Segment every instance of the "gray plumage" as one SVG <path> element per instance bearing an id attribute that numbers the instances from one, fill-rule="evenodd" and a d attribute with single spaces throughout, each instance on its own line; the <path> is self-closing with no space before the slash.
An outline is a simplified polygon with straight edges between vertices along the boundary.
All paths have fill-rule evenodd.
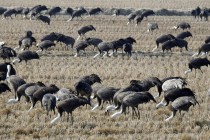
<path id="1" fill-rule="evenodd" d="M 88 105 L 90 105 L 90 101 L 83 97 L 76 97 L 74 98 L 70 98 L 62 101 L 58 103 L 57 107 L 58 113 L 57 117 L 52 120 L 51 123 L 52 124 L 56 123 L 60 118 L 61 117 L 62 117 L 63 112 L 67 112 L 68 116 L 67 114 L 67 121 L 69 121 L 69 113 L 71 116 L 71 121 L 73 125 L 73 117 L 72 112 L 77 108 L 81 106 L 83 106 L 87 104 Z"/>
<path id="2" fill-rule="evenodd" d="M 35 59 L 39 59 L 39 54 L 38 56 L 37 52 L 29 51 L 24 51 L 20 53 L 16 56 L 18 57 L 13 60 L 13 64 L 16 64 L 18 62 L 19 63 L 23 61 L 25 61 L 27 64 L 27 61 Z"/>
<path id="3" fill-rule="evenodd" d="M 185 80 L 181 79 L 168 79 L 170 80 L 166 80 L 162 85 L 162 89 L 165 93 L 166 92 L 172 89 L 179 88 L 181 89 L 182 88 L 186 86 L 187 84 Z"/>
<path id="4" fill-rule="evenodd" d="M 147 29 L 148 32 L 153 31 L 157 29 L 159 29 L 158 24 L 154 22 L 149 22 L 147 25 L 148 31 Z"/>
<path id="5" fill-rule="evenodd" d="M 175 41 L 176 46 L 180 48 L 181 48 L 181 52 L 182 51 L 182 47 L 183 48 L 187 49 L 185 50 L 188 51 L 188 42 L 187 41 L 182 39 L 176 38 Z"/>
<path id="6" fill-rule="evenodd" d="M 126 113 L 126 108 L 130 106 L 131 107 L 132 107 L 133 112 L 132 116 L 134 117 L 134 112 L 137 116 L 139 120 L 140 118 L 140 113 L 138 107 L 139 104 L 141 104 L 149 102 L 151 100 L 156 103 L 156 101 L 152 95 L 150 94 L 152 93 L 146 92 L 135 92 L 133 93 L 132 93 L 128 95 L 123 98 L 121 103 L 122 105 L 121 104 L 121 109 L 120 111 L 115 113 L 112 115 L 111 116 L 112 118 L 117 116 L 123 113 Z M 137 113 L 136 111 L 137 108 Z"/>
<path id="7" fill-rule="evenodd" d="M 193 96 L 182 96 L 184 97 L 180 97 L 173 101 L 170 107 L 170 109 L 172 112 L 171 116 L 166 119 L 165 121 L 169 121 L 170 120 L 175 116 L 177 111 L 179 111 L 181 114 L 181 111 L 187 111 L 187 113 L 190 107 L 191 106 L 195 106 L 196 104 L 200 105 L 199 104 L 195 97 Z"/>
<path id="8" fill-rule="evenodd" d="M 38 85 L 36 86 L 43 86 L 45 85 L 41 82 L 37 82 L 35 83 L 28 83 L 22 84 L 22 85 L 18 87 L 17 92 L 17 98 L 16 99 L 12 99 L 8 100 L 8 103 L 15 103 L 19 102 L 22 96 L 24 96 L 26 98 L 26 102 L 30 102 L 28 101 L 30 100 L 28 94 L 27 96 L 25 92 L 28 87 L 34 86 Z"/>
<path id="9" fill-rule="evenodd" d="M 199 7 L 197 7 L 191 11 L 191 15 L 194 16 L 195 20 L 198 16 L 198 19 L 201 12 L 201 8 Z"/>
<path id="10" fill-rule="evenodd" d="M 50 21 L 51 21 L 49 17 L 43 15 L 39 15 L 39 17 L 38 15 L 36 19 L 48 24 L 49 25 L 50 25 Z"/>
<path id="11" fill-rule="evenodd" d="M 163 43 L 162 46 L 162 51 L 165 52 L 165 50 L 172 52 L 172 50 L 171 49 L 175 47 L 177 45 L 175 40 L 173 39 L 171 40 L 169 40 Z"/>
<path id="12" fill-rule="evenodd" d="M 136 26 L 140 23 L 141 23 L 144 17 L 141 15 L 137 15 L 135 18 Z"/>
<path id="13" fill-rule="evenodd" d="M 89 46 L 89 42 L 86 40 L 84 41 L 80 41 L 76 43 L 74 47 L 76 50 L 75 58 L 76 57 L 77 57 L 80 51 L 83 50 L 85 53 L 85 49 Z"/>
<path id="14" fill-rule="evenodd" d="M 45 87 L 45 85 L 39 86 L 41 85 L 33 85 L 35 86 L 31 86 L 25 89 L 25 95 L 29 97 L 34 95 L 32 94 L 34 93 L 38 90 Z"/>
<path id="15" fill-rule="evenodd" d="M 42 50 L 40 51 L 46 50 L 51 47 L 57 45 L 55 43 L 49 40 L 45 40 L 41 42 L 36 45 L 38 49 L 39 48 Z"/>
<path id="16" fill-rule="evenodd" d="M 29 96 L 31 103 L 31 107 L 28 111 L 28 112 L 33 109 L 35 105 L 37 102 L 38 101 L 42 102 L 41 103 L 41 105 L 43 108 L 42 99 L 44 95 L 49 93 L 51 94 L 55 93 L 60 89 L 55 85 L 54 84 L 46 87 L 44 87 L 40 88 L 34 92 L 32 96 Z"/>
<path id="17" fill-rule="evenodd" d="M 50 111 L 54 111 L 54 115 L 55 114 L 56 100 L 56 98 L 53 94 L 49 93 L 50 94 L 45 94 L 42 99 L 42 102 L 44 109 L 48 110 L 47 111 L 47 115 L 48 115 Z"/>
<path id="18" fill-rule="evenodd" d="M 88 40 L 89 45 L 93 45 L 94 47 L 93 51 L 96 47 L 97 49 L 98 44 L 102 42 L 102 39 L 98 38 L 86 38 L 87 42 Z"/>
<path id="19" fill-rule="evenodd" d="M 62 89 L 58 89 L 60 90 L 55 94 L 57 101 L 62 101 L 66 99 L 76 97 L 76 95 L 74 91 L 70 89 L 64 88 L 60 88 Z"/>
<path id="20" fill-rule="evenodd" d="M 94 30 L 95 31 L 96 31 L 95 27 L 92 25 L 86 25 L 88 26 L 84 26 L 78 30 L 79 38 L 78 36 L 77 40 L 81 37 L 79 36 L 84 36 L 86 39 L 85 35 L 86 33 Z"/>
<path id="21" fill-rule="evenodd" d="M 24 37 L 26 38 L 22 39 L 21 43 L 21 47 L 23 47 L 22 51 L 23 49 L 24 51 L 27 47 L 28 50 L 31 46 L 32 48 L 33 43 L 36 43 L 36 39 L 33 37 Z"/>
<path id="22" fill-rule="evenodd" d="M 19 87 L 24 84 L 26 83 L 25 80 L 16 75 L 12 75 L 8 77 L 5 79 L 5 81 L 9 88 L 13 91 L 15 95 L 15 100 L 17 96 L 17 91 L 18 87 Z"/>
<path id="23" fill-rule="evenodd" d="M 119 89 L 112 87 L 104 87 L 102 88 L 101 88 L 96 92 L 95 97 L 97 98 L 97 102 L 98 102 L 93 108 L 92 110 L 95 110 L 98 106 L 99 108 L 102 102 L 101 110 L 102 108 L 103 110 L 103 106 L 104 102 L 109 101 L 110 103 L 113 99 L 114 94 L 119 90 Z"/>
<path id="24" fill-rule="evenodd" d="M 208 21 L 209 11 L 207 9 L 203 9 L 205 10 L 201 11 L 200 16 L 199 14 L 200 18 L 201 22 L 202 21 L 204 17 L 204 21 Z"/>

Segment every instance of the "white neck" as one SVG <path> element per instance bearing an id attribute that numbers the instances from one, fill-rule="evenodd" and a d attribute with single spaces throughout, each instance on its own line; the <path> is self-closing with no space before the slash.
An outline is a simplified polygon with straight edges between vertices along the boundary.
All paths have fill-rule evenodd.
<path id="1" fill-rule="evenodd" d="M 7 65 L 7 73 L 6 77 L 8 78 L 10 76 L 11 66 L 12 65 Z"/>

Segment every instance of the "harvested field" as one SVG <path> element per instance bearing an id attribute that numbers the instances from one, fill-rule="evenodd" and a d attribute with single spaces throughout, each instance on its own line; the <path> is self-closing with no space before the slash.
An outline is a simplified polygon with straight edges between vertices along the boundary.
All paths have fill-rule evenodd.
<path id="1" fill-rule="evenodd" d="M 45 112 L 41 107 L 39 102 L 30 113 L 26 111 L 30 108 L 30 104 L 25 104 L 24 97 L 17 104 L 7 104 L 8 99 L 13 98 L 15 94 L 8 92 L 1 94 L 0 111 L 0 139 L 57 139 L 93 139 L 102 140 L 129 139 L 143 139 L 147 140 L 162 139 L 198 140 L 196 139 L 208 140 L 210 137 L 209 129 L 210 125 L 210 118 L 209 114 L 210 108 L 210 103 L 207 92 L 210 87 L 210 69 L 206 67 L 202 67 L 203 74 L 198 70 L 186 75 L 183 72 L 188 69 L 188 62 L 192 59 L 191 55 L 199 50 L 197 49 L 203 44 L 206 37 L 210 35 L 210 29 L 209 22 L 198 21 L 189 16 L 153 16 L 149 17 L 136 27 L 134 23 L 127 25 L 128 19 L 124 16 L 119 16 L 115 17 L 106 15 L 97 15 L 94 17 L 87 17 L 83 19 L 76 19 L 66 23 L 69 17 L 65 15 L 61 15 L 51 18 L 51 26 L 36 20 L 31 20 L 23 19 L 20 15 L 12 19 L 1 20 L 0 25 L 0 41 L 5 41 L 7 46 L 14 48 L 18 45 L 18 41 L 26 30 L 31 30 L 35 38 L 40 42 L 41 37 L 52 32 L 57 32 L 77 38 L 78 36 L 77 30 L 83 26 L 93 24 L 97 31 L 89 32 L 85 35 L 89 37 L 98 37 L 105 41 L 110 41 L 131 36 L 138 41 L 133 47 L 135 53 L 131 58 L 120 54 L 114 57 L 93 58 L 97 51 L 92 52 L 93 46 L 87 49 L 87 55 L 82 55 L 79 57 L 74 57 L 75 51 L 74 49 L 65 50 L 63 45 L 58 43 L 55 47 L 46 52 L 42 52 L 39 60 L 30 61 L 27 65 L 23 62 L 15 65 L 18 75 L 23 78 L 28 82 L 33 82 L 42 81 L 48 85 L 53 83 L 60 87 L 73 88 L 74 83 L 79 77 L 95 73 L 99 75 L 103 81 L 104 85 L 116 87 L 125 87 L 133 79 L 142 80 L 152 76 L 162 79 L 169 76 L 179 76 L 187 78 L 188 83 L 187 87 L 191 88 L 195 93 L 200 106 L 191 107 L 188 113 L 182 112 L 181 116 L 179 113 L 169 122 L 164 121 L 170 114 L 168 107 L 157 109 L 154 107 L 157 105 L 151 102 L 146 104 L 139 105 L 140 111 L 140 119 L 135 118 L 131 119 L 131 113 L 112 119 L 109 115 L 105 115 L 105 110 L 97 109 L 91 112 L 91 107 L 80 107 L 73 112 L 74 120 L 74 125 L 66 121 L 66 113 L 57 124 L 51 126 L 50 121 L 58 115 L 51 112 L 51 116 L 47 116 Z M 140 1 L 136 0 L 128 1 L 130 0 L 121 1 L 117 0 L 111 1 L 100 0 L 80 1 L 75 0 L 62 2 L 55 0 L 49 1 L 33 0 L 23 1 L 11 1 L 1 0 L 1 6 L 10 7 L 16 7 L 20 6 L 27 7 L 31 7 L 37 4 L 44 4 L 48 6 L 75 7 L 98 7 L 111 8 L 109 7 L 142 9 L 143 8 L 160 9 L 164 8 L 169 9 L 190 10 L 198 6 L 203 7 L 210 7 L 209 0 L 198 1 L 182 0 L 164 1 L 166 0 L 152 0 L 149 2 L 145 0 Z M 161 35 L 166 34 L 171 34 L 176 35 L 182 31 L 181 29 L 174 30 L 170 28 L 183 21 L 190 23 L 191 27 L 190 31 L 194 36 L 187 39 L 189 51 L 177 49 L 173 49 L 173 53 L 161 53 L 161 46 L 153 53 L 151 52 L 155 45 L 155 39 Z M 147 22 L 157 22 L 160 30 L 156 30 L 152 33 L 147 32 Z M 152 88 L 151 93 L 156 96 L 157 90 Z M 162 96 L 156 100 L 160 103 Z M 35 50 L 37 49 L 34 45 L 31 49 Z"/>

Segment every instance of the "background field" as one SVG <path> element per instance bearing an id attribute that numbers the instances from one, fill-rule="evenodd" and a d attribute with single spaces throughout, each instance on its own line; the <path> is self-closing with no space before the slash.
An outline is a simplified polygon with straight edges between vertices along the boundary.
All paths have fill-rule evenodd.
<path id="1" fill-rule="evenodd" d="M 23 35 L 25 30 L 32 30 L 34 37 L 39 41 L 42 36 L 51 32 L 59 32 L 76 38 L 78 29 L 83 26 L 91 24 L 95 27 L 97 31 L 88 33 L 87 36 L 92 37 L 99 37 L 105 41 L 109 41 L 130 36 L 134 37 L 138 41 L 134 45 L 134 49 L 137 53 L 131 58 L 119 55 L 116 57 L 93 59 L 93 55 L 97 52 L 92 52 L 92 46 L 87 50 L 88 56 L 74 57 L 75 51 L 71 49 L 64 52 L 64 47 L 59 44 L 48 53 L 41 54 L 41 60 L 28 62 L 28 65 L 22 63 L 15 66 L 19 75 L 28 82 L 42 81 L 48 84 L 54 83 L 60 88 L 65 87 L 72 88 L 75 81 L 81 76 L 95 73 L 99 75 L 103 81 L 103 85 L 118 87 L 125 87 L 133 79 L 142 80 L 151 76 L 155 76 L 161 79 L 170 76 L 181 76 L 187 78 L 189 88 L 193 89 L 196 93 L 200 106 L 196 106 L 187 113 L 179 114 L 170 122 L 164 122 L 164 120 L 170 113 L 167 107 L 156 110 L 154 103 L 140 105 L 140 110 L 141 116 L 140 120 L 136 119 L 131 119 L 131 113 L 126 116 L 122 115 L 116 119 L 112 119 L 104 114 L 104 110 L 98 109 L 92 112 L 90 108 L 81 107 L 73 113 L 75 123 L 72 125 L 66 121 L 66 114 L 58 124 L 51 126 L 49 123 L 56 115 L 47 116 L 45 111 L 42 110 L 39 102 L 30 113 L 26 112 L 30 108 L 30 104 L 25 104 L 24 99 L 14 105 L 5 104 L 9 99 L 15 96 L 11 93 L 5 93 L 0 96 L 1 101 L 0 106 L 0 139 L 101 139 L 113 140 L 116 139 L 146 139 L 150 140 L 159 139 L 180 139 L 184 140 L 197 139 L 210 139 L 209 129 L 210 125 L 209 108 L 209 103 L 207 93 L 210 81 L 209 77 L 210 73 L 210 69 L 206 68 L 202 68 L 203 74 L 199 71 L 195 74 L 194 72 L 188 75 L 184 75 L 184 71 L 188 69 L 187 64 L 191 58 L 190 54 L 197 51 L 203 42 L 206 36 L 210 35 L 210 29 L 209 22 L 202 22 L 194 20 L 192 17 L 179 16 L 153 16 L 148 18 L 148 21 L 143 21 L 138 27 L 134 27 L 134 24 L 126 25 L 128 19 L 123 16 L 116 17 L 100 15 L 94 17 L 89 17 L 82 20 L 77 19 L 67 23 L 69 16 L 61 16 L 53 17 L 50 26 L 35 20 L 26 20 L 19 16 L 13 19 L 3 20 L 0 21 L 0 41 L 5 41 L 9 47 L 16 47 L 19 38 Z M 203 7 L 210 7 L 208 0 L 199 1 L 195 0 L 175 0 L 171 1 L 159 0 L 140 0 L 125 1 L 115 0 L 89 0 L 88 2 L 85 0 L 58 1 L 54 0 L 50 1 L 33 0 L 17 1 L 11 1 L 1 0 L 1 6 L 10 7 L 19 7 L 17 6 L 31 7 L 37 4 L 44 4 L 49 7 L 53 6 L 70 7 L 96 7 L 98 6 L 106 8 L 114 7 L 123 8 L 133 8 L 137 9 L 146 8 L 160 9 L 165 8 L 169 9 L 190 10 L 198 6 Z M 175 49 L 173 55 L 162 55 L 159 48 L 155 54 L 149 53 L 155 46 L 155 39 L 161 35 L 169 33 L 176 35 L 182 31 L 169 29 L 183 21 L 189 22 L 192 27 L 190 31 L 193 35 L 193 38 L 188 38 L 189 48 L 189 52 L 184 51 L 180 54 L 179 49 Z M 146 24 L 151 21 L 156 21 L 159 25 L 159 30 L 152 33 L 147 33 Z M 151 93 L 157 95 L 157 90 L 152 88 Z M 36 46 L 31 49 L 35 50 Z"/>

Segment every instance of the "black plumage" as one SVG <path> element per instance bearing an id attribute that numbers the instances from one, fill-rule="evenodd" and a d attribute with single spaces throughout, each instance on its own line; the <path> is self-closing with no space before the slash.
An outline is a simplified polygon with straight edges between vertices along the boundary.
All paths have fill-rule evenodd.
<path id="1" fill-rule="evenodd" d="M 18 57 L 13 60 L 13 64 L 16 64 L 18 62 L 19 63 L 23 61 L 25 61 L 27 64 L 27 61 L 35 59 L 39 59 L 40 58 L 38 54 L 36 53 L 38 52 L 30 51 L 24 51 L 20 53 L 16 56 Z"/>
<path id="2" fill-rule="evenodd" d="M 68 7 L 65 12 L 67 14 L 71 16 L 73 15 L 74 10 L 72 8 Z"/>
<path id="3" fill-rule="evenodd" d="M 201 69 L 202 66 L 207 66 L 207 68 L 209 64 L 210 66 L 210 61 L 206 58 L 197 58 L 190 60 L 190 62 L 188 64 L 189 70 L 185 71 L 185 75 L 186 74 L 190 72 L 192 72 L 193 69 L 196 69 L 194 70 L 199 69 L 203 74 L 203 71 Z"/>
<path id="4" fill-rule="evenodd" d="M 156 46 L 152 51 L 156 50 L 159 46 L 160 43 L 163 43 L 169 40 L 175 39 L 175 37 L 174 36 L 170 34 L 165 34 L 167 35 L 162 35 L 156 39 Z"/>
<path id="5" fill-rule="evenodd" d="M 135 17 L 136 19 L 137 13 L 135 12 L 130 13 L 127 17 L 128 19 L 128 21 L 127 25 L 133 21 L 134 21 Z"/>
<path id="6" fill-rule="evenodd" d="M 62 117 L 63 112 L 67 112 L 68 116 L 67 114 L 67 121 L 69 121 L 69 113 L 71 116 L 71 121 L 73 124 L 73 117 L 72 112 L 77 108 L 81 106 L 83 106 L 87 104 L 88 105 L 90 105 L 90 100 L 89 102 L 86 98 L 82 97 L 76 97 L 74 98 L 70 98 L 62 101 L 58 103 L 57 107 L 58 113 L 57 117 L 52 120 L 51 123 L 52 124 L 56 123 L 60 117 Z"/>
<path id="7" fill-rule="evenodd" d="M 86 14 L 87 12 L 88 14 L 87 10 L 82 7 L 78 9 L 79 10 L 74 11 L 71 17 L 67 22 L 72 20 L 76 17 L 78 17 L 82 18 L 82 15 Z"/>
<path id="8" fill-rule="evenodd" d="M 50 21 L 51 21 L 49 17 L 43 15 L 39 15 L 38 17 L 37 15 L 37 20 L 39 20 L 43 22 L 48 24 L 49 25 L 50 25 Z"/>
<path id="9" fill-rule="evenodd" d="M 11 75 L 16 75 L 16 71 L 12 64 L 7 62 L 3 63 L 0 63 L 0 80 L 4 80 Z"/>
<path id="10" fill-rule="evenodd" d="M 59 11 L 60 13 L 62 9 L 59 7 L 51 7 L 53 8 L 49 9 L 47 13 L 49 14 L 49 18 L 50 17 L 59 13 Z"/>
<path id="11" fill-rule="evenodd" d="M 85 38 L 85 34 L 90 31 L 94 31 L 92 30 L 96 31 L 95 27 L 92 25 L 86 25 L 88 26 L 84 26 L 78 30 L 79 38 L 78 36 L 77 40 L 81 37 L 79 36 L 84 36 Z"/>
<path id="12" fill-rule="evenodd" d="M 193 37 L 191 33 L 189 31 L 185 31 L 180 33 L 175 37 L 179 39 L 184 39 L 189 37 Z"/>
<path id="13" fill-rule="evenodd" d="M 73 48 L 73 47 L 75 43 L 75 39 L 73 37 L 69 36 L 68 36 L 62 35 L 64 36 L 59 37 L 58 42 L 61 42 L 65 44 L 67 49 L 70 47 Z"/>
<path id="14" fill-rule="evenodd" d="M 6 18 L 8 17 L 13 18 L 11 16 L 14 14 L 16 14 L 16 10 L 14 9 L 9 9 L 3 13 L 3 17 Z"/>
<path id="15" fill-rule="evenodd" d="M 11 92 L 11 90 L 8 86 L 8 85 L 4 83 L 0 83 L 0 94 L 4 92 L 9 91 Z"/>
<path id="16" fill-rule="evenodd" d="M 103 12 L 101 8 L 97 7 L 98 8 L 94 8 L 90 9 L 89 14 L 90 16 L 98 14 L 98 13 Z"/>
<path id="17" fill-rule="evenodd" d="M 162 100 L 159 104 L 156 105 L 156 108 L 159 108 L 163 106 L 166 106 L 170 103 L 168 102 L 172 102 L 176 99 L 180 97 L 187 96 L 195 96 L 194 92 L 190 89 L 189 88 L 185 88 L 179 89 L 180 88 L 176 88 L 174 89 L 168 90 L 168 91 L 164 93 L 164 96 Z"/>
<path id="18" fill-rule="evenodd" d="M 210 43 L 210 36 L 207 36 L 204 42 L 207 44 L 208 43 Z"/>
<path id="19" fill-rule="evenodd" d="M 191 28 L 190 24 L 185 22 L 182 22 L 180 23 L 176 26 L 173 27 L 176 29 L 181 28 L 182 30 L 189 29 Z"/>
<path id="20" fill-rule="evenodd" d="M 0 57 L 4 59 L 2 60 L 6 61 L 6 59 L 9 59 L 9 61 L 11 57 L 16 57 L 17 55 L 16 51 L 13 49 L 9 47 L 1 46 L 0 47 Z"/>

